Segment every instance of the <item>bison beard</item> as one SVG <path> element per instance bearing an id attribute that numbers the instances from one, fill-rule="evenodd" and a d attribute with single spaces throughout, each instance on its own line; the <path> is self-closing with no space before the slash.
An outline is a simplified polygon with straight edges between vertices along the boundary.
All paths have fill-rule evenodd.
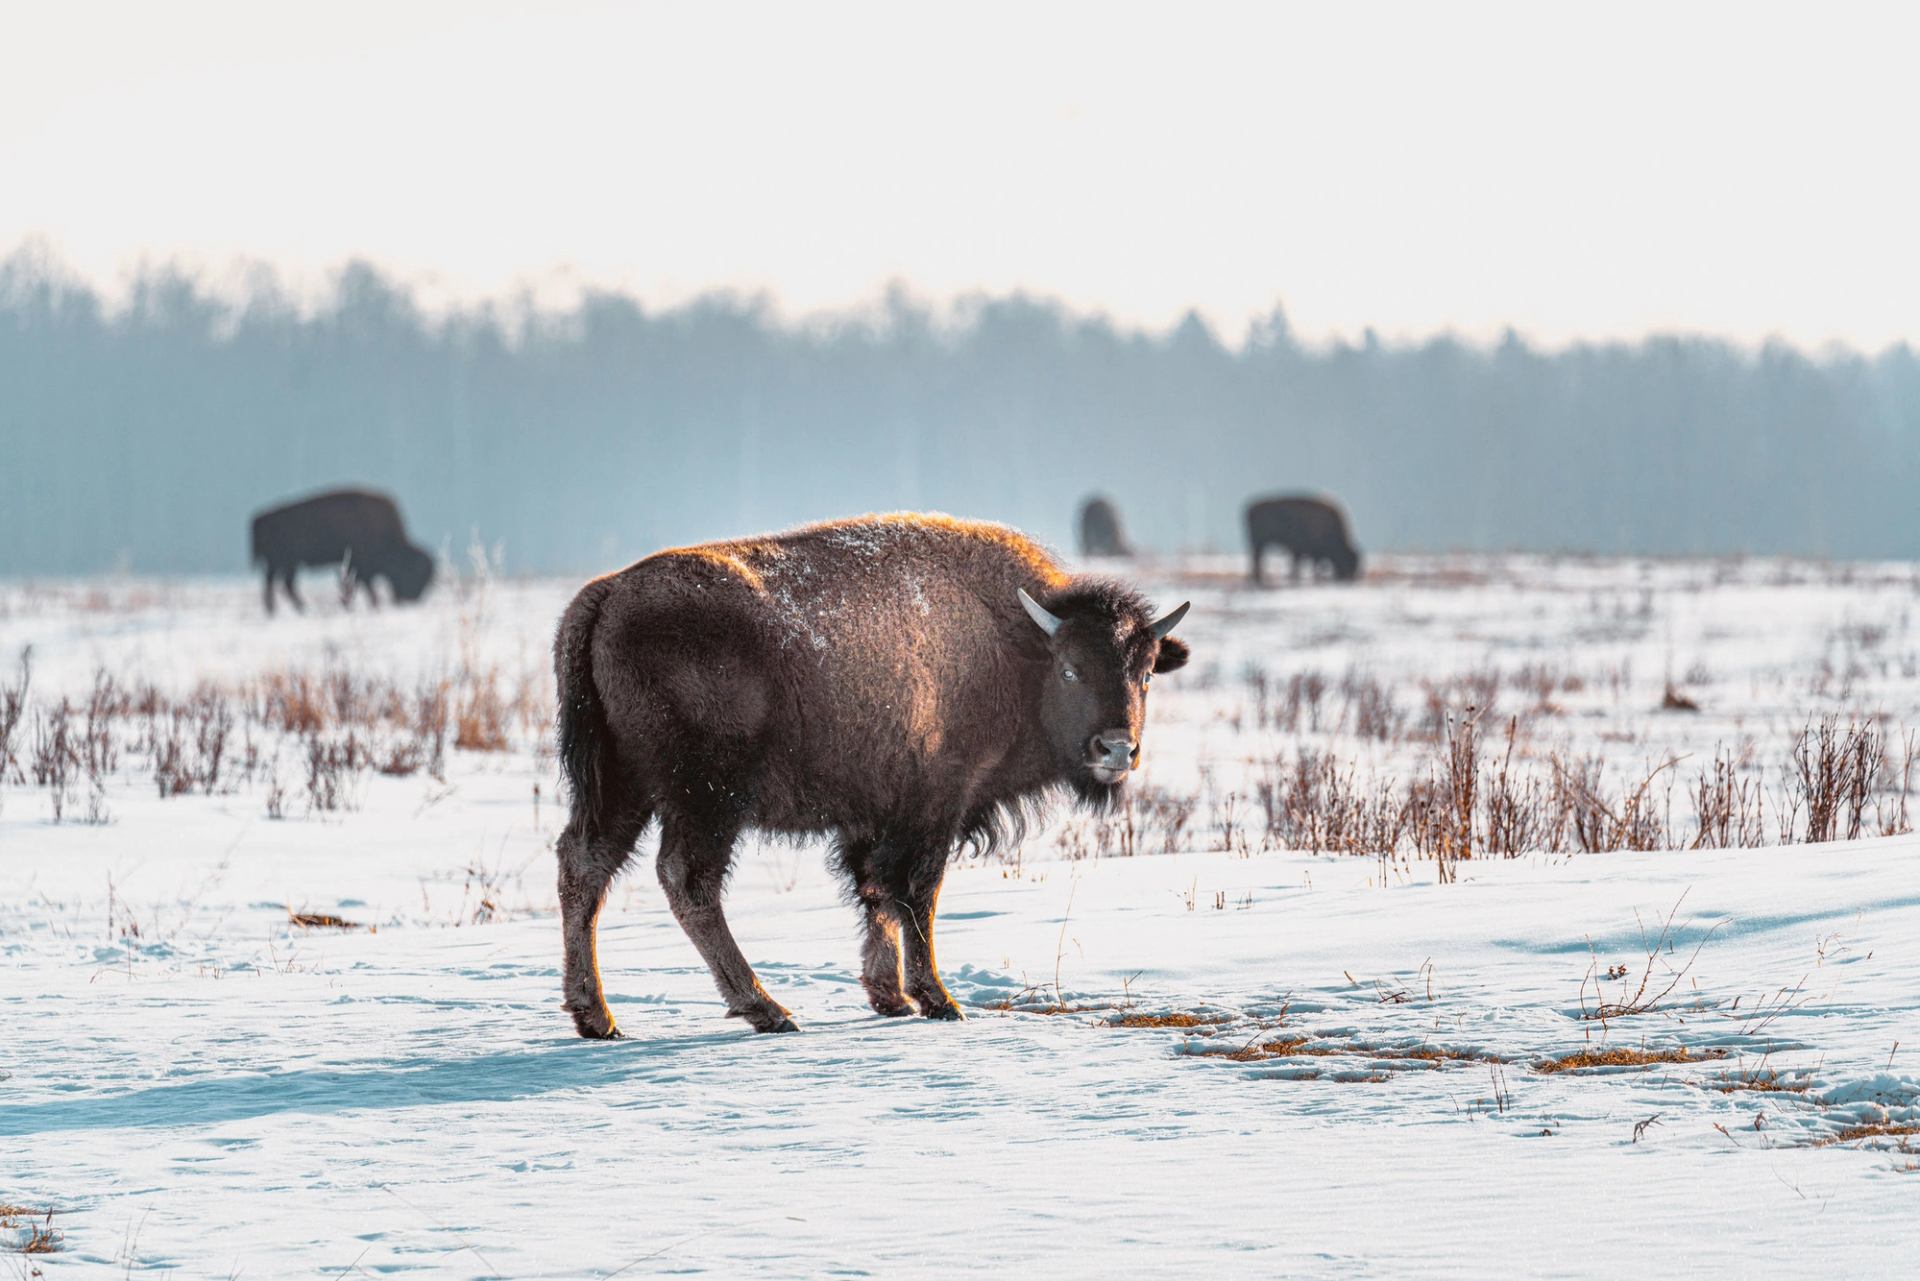
<path id="1" fill-rule="evenodd" d="M 938 896 L 950 854 L 965 843 L 991 844 L 1018 829 L 1025 808 L 1062 787 L 1084 804 L 1105 805 L 1139 759 L 1148 681 L 1187 662 L 1187 646 L 1168 635 L 1186 607 L 1157 620 L 1140 596 L 1117 583 L 1067 576 L 1038 544 L 1005 527 L 938 516 L 892 515 L 833 522 L 770 537 L 664 551 L 585 586 L 563 614 L 556 639 L 560 760 L 570 788 L 571 815 L 557 847 L 564 942 L 564 1003 L 583 1037 L 618 1037 L 597 970 L 595 925 L 609 885 L 650 823 L 660 820 L 659 878 L 671 909 L 710 968 L 729 1011 L 762 1032 L 794 1031 L 790 1015 L 762 988 L 727 926 L 721 894 L 743 830 L 831 837 L 835 861 L 864 917 L 862 983 L 878 1013 L 961 1019 L 939 976 L 933 939 Z"/>

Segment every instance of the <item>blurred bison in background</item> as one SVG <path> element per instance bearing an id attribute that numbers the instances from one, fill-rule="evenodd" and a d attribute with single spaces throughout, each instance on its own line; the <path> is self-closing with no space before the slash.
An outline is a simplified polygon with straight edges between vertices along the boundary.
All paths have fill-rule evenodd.
<path id="1" fill-rule="evenodd" d="M 1080 513 L 1079 528 L 1082 555 L 1088 557 L 1131 557 L 1134 553 L 1123 532 L 1117 509 L 1111 501 L 1104 497 L 1094 497 L 1083 503 Z"/>
<path id="2" fill-rule="evenodd" d="M 1334 503 L 1320 496 L 1292 495 L 1258 499 L 1247 507 L 1246 520 L 1251 559 L 1251 577 L 1256 586 L 1264 583 L 1262 568 L 1263 552 L 1269 547 L 1283 548 L 1292 554 L 1291 576 L 1298 580 L 1303 562 L 1327 567 L 1338 581 L 1351 581 L 1359 575 L 1361 555 L 1352 542 L 1344 512 Z"/>
<path id="3" fill-rule="evenodd" d="M 350 603 L 354 586 L 364 587 L 370 602 L 376 603 L 372 580 L 386 578 L 396 601 L 417 602 L 428 586 L 435 570 L 432 556 L 408 541 L 398 509 L 390 496 L 367 491 L 338 489 L 256 514 L 251 525 L 252 563 L 265 566 L 264 600 L 267 613 L 274 613 L 276 579 L 296 608 L 305 608 L 295 584 L 295 574 L 303 567 L 341 565 L 343 603 Z"/>

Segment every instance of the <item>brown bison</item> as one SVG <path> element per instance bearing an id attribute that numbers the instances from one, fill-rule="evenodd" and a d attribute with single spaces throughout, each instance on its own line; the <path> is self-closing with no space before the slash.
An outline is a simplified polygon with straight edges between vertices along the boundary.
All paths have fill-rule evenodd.
<path id="1" fill-rule="evenodd" d="M 710 968 L 729 1012 L 763 1033 L 795 1030 L 787 1011 L 760 986 L 722 912 L 722 891 L 742 829 L 831 837 L 835 862 L 865 916 L 862 984 L 880 1014 L 962 1018 L 938 974 L 934 948 L 935 907 L 950 854 L 968 840 L 988 844 L 1017 828 L 1027 805 L 1055 788 L 1104 806 L 1139 760 L 1149 679 L 1186 663 L 1188 648 L 1169 634 L 1188 606 L 1156 618 L 1138 594 L 1108 581 L 1070 577 L 1034 542 L 1006 526 L 902 513 L 815 525 L 780 535 L 663 551 L 584 586 L 562 615 L 555 643 L 561 759 L 572 807 L 557 849 L 564 942 L 564 1004 L 583 1037 L 617 1037 L 596 962 L 596 921 L 609 885 L 654 817 L 662 822 L 656 872 L 672 911 Z"/>
<path id="2" fill-rule="evenodd" d="M 294 582 L 297 571 L 304 567 L 341 565 L 343 603 L 350 603 L 354 586 L 363 586 L 370 602 L 377 603 L 372 581 L 385 577 L 397 602 L 418 601 L 435 573 L 433 557 L 408 541 L 396 504 L 383 493 L 338 489 L 256 514 L 251 525 L 251 560 L 264 566 L 264 600 L 267 613 L 274 613 L 276 580 L 297 609 L 305 608 Z"/>
<path id="3" fill-rule="evenodd" d="M 1080 510 L 1079 529 L 1081 553 L 1087 557 L 1129 557 L 1133 555 L 1133 549 L 1125 537 L 1117 509 L 1111 501 L 1104 497 L 1094 497 L 1085 502 Z"/>
<path id="4" fill-rule="evenodd" d="M 1263 553 L 1270 545 L 1292 553 L 1291 576 L 1298 580 L 1303 563 L 1326 567 L 1339 581 L 1352 581 L 1360 573 L 1361 553 L 1352 543 L 1344 511 L 1328 499 L 1308 495 L 1270 497 L 1252 502 L 1246 510 L 1246 525 L 1251 557 L 1251 578 L 1256 585 L 1263 584 Z"/>

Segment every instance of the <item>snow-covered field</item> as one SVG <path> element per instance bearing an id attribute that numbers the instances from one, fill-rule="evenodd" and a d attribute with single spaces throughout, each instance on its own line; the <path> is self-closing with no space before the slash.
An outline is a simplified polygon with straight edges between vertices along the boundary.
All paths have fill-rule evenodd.
<path id="1" fill-rule="evenodd" d="M 958 864 L 942 900 L 944 975 L 970 1020 L 958 1025 L 873 1017 L 858 984 L 855 922 L 814 849 L 773 843 L 746 852 L 729 897 L 735 932 L 801 1034 L 758 1038 L 730 1020 L 640 861 L 602 921 L 601 960 L 626 1042 L 580 1042 L 560 1010 L 550 848 L 562 817 L 545 737 L 547 637 L 574 584 L 463 576 L 416 610 L 345 613 L 312 584 L 308 616 L 263 619 L 250 582 L 0 584 L 0 699 L 31 644 L 31 678 L 0 792 L 0 1247 L 50 1232 L 51 1253 L 0 1254 L 0 1274 L 241 1276 L 1048 1275 L 1595 1275 L 1714 1267 L 1741 1275 L 1909 1276 L 1920 1228 L 1920 839 L 1904 834 L 1905 726 L 1920 726 L 1920 577 L 1910 565 L 1383 558 L 1362 586 L 1246 591 L 1228 560 L 1140 570 L 1156 600 L 1192 599 L 1193 668 L 1156 684 L 1136 810 L 1096 823 L 1064 811 L 1007 860 Z M 1468 716 L 1480 735 L 1471 853 L 1442 885 L 1417 805 L 1384 859 L 1290 849 L 1340 806 L 1298 780 L 1303 753 L 1374 800 L 1426 796 Z M 1835 822 L 1862 839 L 1807 846 L 1809 792 L 1791 753 L 1825 716 L 1879 753 Z M 1745 791 L 1727 838 L 1701 840 L 1699 787 L 1723 760 Z M 1532 806 L 1530 853 L 1489 858 L 1490 794 Z M 1576 852 L 1627 828 L 1695 849 Z M 70 766 L 45 780 L 62 731 Z"/>

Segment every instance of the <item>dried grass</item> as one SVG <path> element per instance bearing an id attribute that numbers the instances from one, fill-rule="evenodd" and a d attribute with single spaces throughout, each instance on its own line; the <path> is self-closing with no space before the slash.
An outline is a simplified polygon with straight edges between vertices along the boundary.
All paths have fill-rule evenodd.
<path id="1" fill-rule="evenodd" d="M 1813 1146 L 1820 1147 L 1859 1141 L 1883 1139 L 1896 1139 L 1903 1150 L 1907 1147 L 1907 1140 L 1920 1135 L 1920 1124 L 1914 1123 L 1875 1122 L 1847 1126 L 1834 1134 L 1816 1141 Z"/>
<path id="2" fill-rule="evenodd" d="M 1620 1047 L 1584 1050 L 1561 1057 L 1534 1063 L 1534 1070 L 1542 1074 L 1553 1074 L 1601 1068 L 1646 1067 L 1667 1064 L 1682 1064 L 1724 1058 L 1727 1052 L 1722 1049 L 1693 1050 L 1683 1046 L 1665 1050 Z"/>
<path id="3" fill-rule="evenodd" d="M 1204 1015 L 1185 1012 L 1174 1012 L 1162 1014 L 1128 1013 L 1107 1020 L 1108 1026 L 1131 1029 L 1190 1029 L 1212 1027 L 1230 1022 L 1230 1017 L 1225 1015 Z"/>

